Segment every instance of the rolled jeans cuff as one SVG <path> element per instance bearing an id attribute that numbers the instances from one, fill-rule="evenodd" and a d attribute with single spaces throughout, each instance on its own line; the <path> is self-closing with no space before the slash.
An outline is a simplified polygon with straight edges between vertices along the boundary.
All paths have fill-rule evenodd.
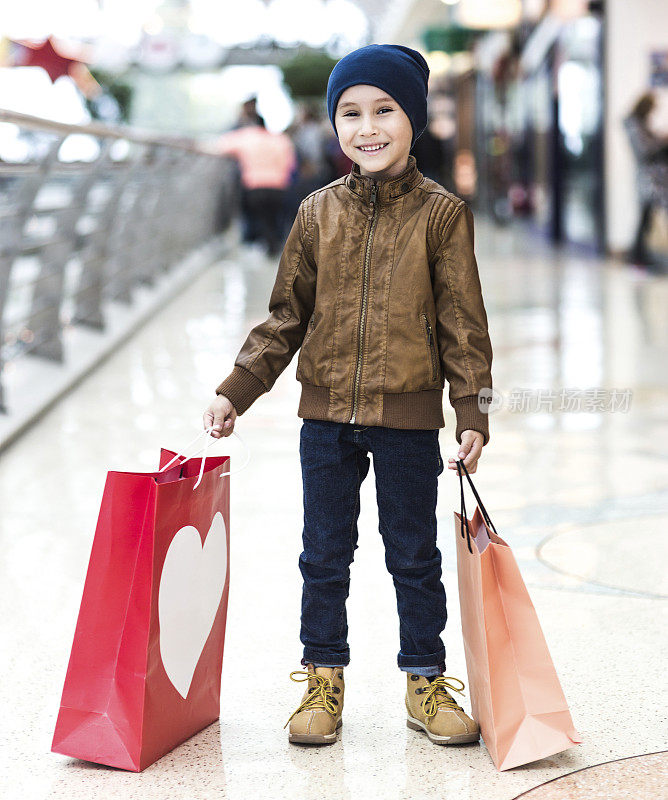
<path id="1" fill-rule="evenodd" d="M 350 662 L 350 658 L 349 654 L 328 655 L 327 653 L 310 650 L 305 649 L 300 663 L 304 666 L 311 662 L 315 666 L 337 666 L 346 667 Z"/>
<path id="2" fill-rule="evenodd" d="M 432 667 L 435 665 L 441 666 L 442 663 L 444 668 L 445 658 L 445 647 L 436 652 L 424 655 L 405 655 L 400 651 L 397 658 L 397 664 L 400 669 L 407 667 Z"/>
<path id="3" fill-rule="evenodd" d="M 443 674 L 445 671 L 445 665 L 442 661 L 441 664 L 437 665 L 421 667 L 400 667 L 400 670 L 425 677 L 434 677 Z"/>

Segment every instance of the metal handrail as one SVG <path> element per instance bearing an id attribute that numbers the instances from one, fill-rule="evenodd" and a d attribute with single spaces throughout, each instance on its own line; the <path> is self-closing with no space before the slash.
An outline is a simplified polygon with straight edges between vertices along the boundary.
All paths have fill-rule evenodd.
<path id="1" fill-rule="evenodd" d="M 69 357 L 64 351 L 63 330 L 76 324 L 105 331 L 105 315 L 112 303 L 131 304 L 136 286 L 152 286 L 188 254 L 226 228 L 238 208 L 237 174 L 230 159 L 217 156 L 195 140 L 155 133 L 131 127 L 93 123 L 74 125 L 0 109 L 0 125 L 15 125 L 33 150 L 27 162 L 4 161 L 0 138 L 0 413 L 12 415 L 5 389 L 6 365 L 34 355 L 64 365 Z M 63 143 L 72 135 L 94 137 L 98 146 L 97 157 L 64 161 L 59 157 Z M 70 319 L 65 319 L 60 312 L 64 302 L 74 308 Z M 127 142 L 126 154 L 112 153 L 117 141 Z"/>
<path id="2" fill-rule="evenodd" d="M 121 139 L 140 144 L 149 145 L 162 145 L 211 156 L 210 152 L 195 141 L 182 136 L 170 136 L 128 126 L 122 126 L 97 123 L 78 124 L 64 123 L 18 112 L 0 109 L 0 122 L 12 123 L 24 128 L 36 129 L 41 131 L 67 135 L 74 134 L 88 134 L 102 138 Z"/>

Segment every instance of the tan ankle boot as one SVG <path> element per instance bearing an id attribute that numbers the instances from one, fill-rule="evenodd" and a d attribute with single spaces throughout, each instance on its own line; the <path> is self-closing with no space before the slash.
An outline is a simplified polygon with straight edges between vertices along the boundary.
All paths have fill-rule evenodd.
<path id="1" fill-rule="evenodd" d="M 342 714 L 344 693 L 343 667 L 315 667 L 309 663 L 306 671 L 293 671 L 290 675 L 291 679 L 298 682 L 308 681 L 308 686 L 303 696 L 301 703 L 286 722 L 286 727 L 290 722 L 289 741 L 295 743 L 318 744 L 327 744 L 336 742 L 338 728 L 342 726 Z M 295 678 L 294 675 L 302 675 L 306 677 Z"/>
<path id="2" fill-rule="evenodd" d="M 478 741 L 480 733 L 478 724 L 466 714 L 449 693 L 448 688 L 463 694 L 464 683 L 457 678 L 438 676 L 430 680 L 420 675 L 407 673 L 407 691 L 405 701 L 408 714 L 407 727 L 413 730 L 424 731 L 434 744 L 456 744 Z M 462 685 L 460 689 L 448 682 L 455 681 Z"/>

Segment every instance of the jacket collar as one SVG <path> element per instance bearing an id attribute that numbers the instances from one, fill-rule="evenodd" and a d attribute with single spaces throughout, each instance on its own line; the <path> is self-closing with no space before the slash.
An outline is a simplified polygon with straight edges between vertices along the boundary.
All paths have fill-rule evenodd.
<path id="1" fill-rule="evenodd" d="M 359 197 L 366 203 L 370 203 L 373 184 L 377 185 L 377 203 L 384 204 L 390 202 L 409 192 L 423 180 L 423 174 L 418 170 L 415 156 L 409 153 L 407 168 L 397 176 L 381 180 L 376 180 L 370 176 L 361 175 L 359 165 L 354 162 L 351 170 L 345 179 L 346 185 L 351 192 Z"/>

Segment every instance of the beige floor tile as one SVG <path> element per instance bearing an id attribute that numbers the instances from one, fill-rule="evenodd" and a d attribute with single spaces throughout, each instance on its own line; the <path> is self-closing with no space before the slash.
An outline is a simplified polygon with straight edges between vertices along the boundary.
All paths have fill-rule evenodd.
<path id="1" fill-rule="evenodd" d="M 666 796 L 666 786 L 668 782 L 668 755 L 664 752 L 655 754 L 638 756 L 595 766 L 555 780 L 520 795 L 527 800 L 625 800 L 630 797 L 636 800 L 654 800 Z"/>

